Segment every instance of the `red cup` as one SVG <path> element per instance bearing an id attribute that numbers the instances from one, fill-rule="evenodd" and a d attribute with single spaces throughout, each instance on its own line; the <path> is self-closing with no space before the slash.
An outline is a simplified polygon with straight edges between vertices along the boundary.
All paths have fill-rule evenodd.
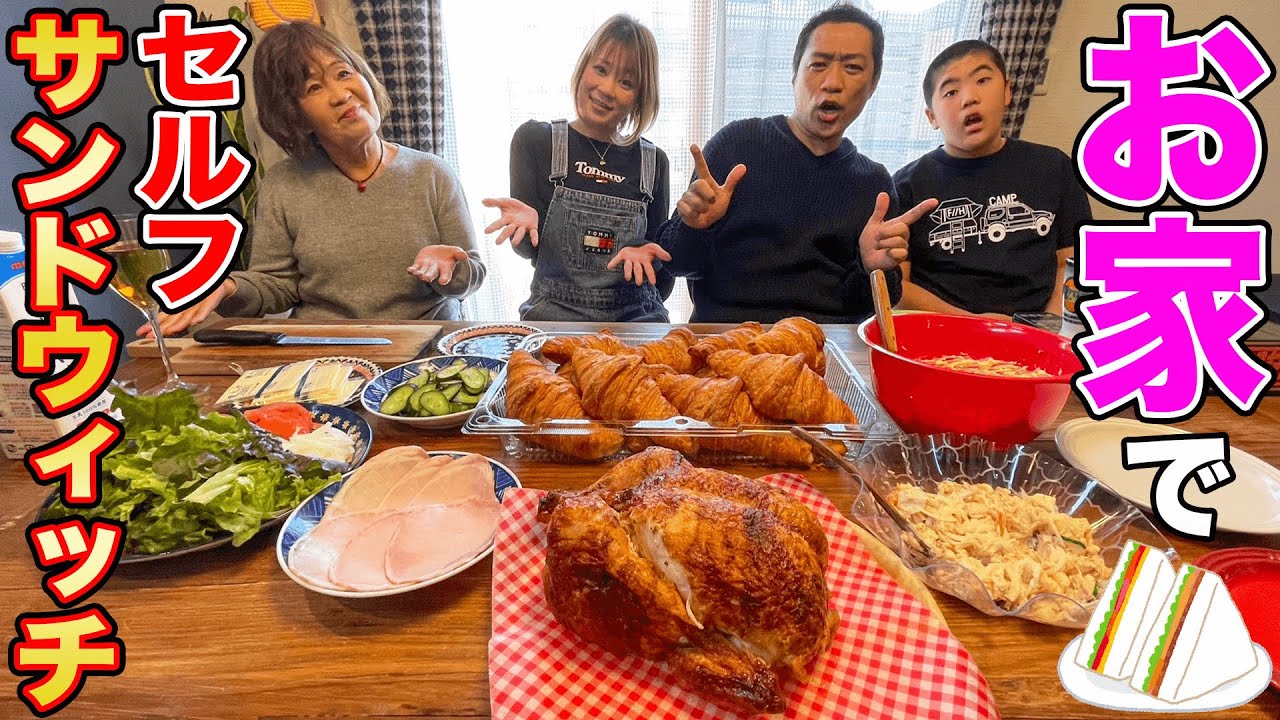
<path id="1" fill-rule="evenodd" d="M 997 443 L 1019 444 L 1032 441 L 1053 424 L 1071 392 L 1070 378 L 1082 369 L 1068 338 L 1034 327 L 975 316 L 913 313 L 893 316 L 899 351 L 893 354 L 883 347 L 880 327 L 873 316 L 858 327 L 859 336 L 869 348 L 874 388 L 880 403 L 904 433 L 954 433 L 976 435 Z M 919 361 L 951 354 L 1011 361 L 1049 373 L 1048 377 L 1003 377 L 955 370 Z"/>

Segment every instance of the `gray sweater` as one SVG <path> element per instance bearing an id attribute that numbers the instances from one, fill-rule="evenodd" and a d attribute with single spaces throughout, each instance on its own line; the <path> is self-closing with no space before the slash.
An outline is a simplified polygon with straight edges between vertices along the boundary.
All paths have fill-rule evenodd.
<path id="1" fill-rule="evenodd" d="M 293 309 L 295 319 L 460 319 L 460 299 L 472 294 L 483 282 L 486 271 L 475 250 L 474 232 L 460 183 L 446 163 L 437 156 L 400 146 L 396 157 L 362 193 L 319 152 L 304 159 L 291 158 L 274 165 L 263 182 L 258 202 L 249 271 L 232 273 L 238 291 L 218 305 L 219 314 L 251 317 Z M 450 284 L 425 283 L 406 271 L 422 247 L 447 243 L 465 249 L 470 259 L 457 264 Z"/>

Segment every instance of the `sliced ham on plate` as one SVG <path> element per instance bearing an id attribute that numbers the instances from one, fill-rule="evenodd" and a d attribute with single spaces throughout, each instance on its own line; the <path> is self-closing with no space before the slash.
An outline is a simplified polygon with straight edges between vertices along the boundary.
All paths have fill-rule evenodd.
<path id="1" fill-rule="evenodd" d="M 385 557 L 394 536 L 409 514 L 398 513 L 382 514 L 378 520 L 368 526 L 345 546 L 329 570 L 329 584 L 343 589 L 357 591 L 369 591 L 382 589 L 391 584 L 384 569 Z"/>
<path id="2" fill-rule="evenodd" d="M 339 516 L 331 518 L 327 516 L 311 531 L 300 539 L 289 554 L 289 568 L 299 577 L 310 583 L 329 586 L 330 569 L 351 540 L 379 519 L 381 515 L 374 513 L 360 513 Z"/>
<path id="3" fill-rule="evenodd" d="M 401 479 L 420 465 L 432 459 L 422 448 L 415 446 L 402 446 L 387 450 L 370 459 L 355 471 L 335 496 L 326 511 L 325 517 L 376 510 Z"/>
<path id="4" fill-rule="evenodd" d="M 463 564 L 485 549 L 493 541 L 502 508 L 495 501 L 478 498 L 471 498 L 453 505 L 431 505 L 415 508 L 407 513 L 385 553 L 385 577 L 393 583 L 400 584 L 419 582 L 449 571 Z"/>
<path id="5" fill-rule="evenodd" d="M 411 446 L 384 451 L 356 471 L 334 497 L 317 526 L 295 544 L 287 559 L 290 572 L 313 586 L 356 592 L 370 592 L 429 581 L 471 561 L 490 547 L 499 522 L 501 507 L 494 494 L 494 469 L 486 457 L 470 454 L 457 458 L 446 455 L 427 455 L 421 448 Z"/>
<path id="6" fill-rule="evenodd" d="M 436 505 L 451 505 L 472 498 L 490 498 L 496 503 L 493 492 L 494 479 L 492 467 L 484 456 L 471 454 L 454 460 L 443 468 L 439 469 L 412 499 L 409 503 L 400 509 L 410 509 L 417 506 Z"/>
<path id="7" fill-rule="evenodd" d="M 446 455 L 436 455 L 430 457 L 412 468 L 407 472 L 400 475 L 398 481 L 382 499 L 375 509 L 377 511 L 395 511 L 407 508 L 413 499 L 444 467 L 453 463 L 455 459 Z"/>

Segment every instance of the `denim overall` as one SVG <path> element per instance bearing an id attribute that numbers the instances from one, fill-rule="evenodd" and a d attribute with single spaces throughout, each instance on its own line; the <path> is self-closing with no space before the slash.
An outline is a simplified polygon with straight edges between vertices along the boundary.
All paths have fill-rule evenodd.
<path id="1" fill-rule="evenodd" d="M 520 306 L 520 318 L 525 321 L 650 322 L 668 322 L 668 316 L 658 290 L 647 281 L 639 287 L 623 278 L 623 265 L 608 270 L 607 265 L 623 247 L 646 244 L 647 208 L 652 199 L 653 183 L 656 170 L 656 149 L 650 142 L 641 139 L 641 174 L 640 185 L 643 201 L 624 199 L 568 188 L 562 183 L 568 172 L 568 124 L 564 119 L 552 122 L 551 173 L 549 180 L 556 185 L 541 234 L 530 298 Z"/>

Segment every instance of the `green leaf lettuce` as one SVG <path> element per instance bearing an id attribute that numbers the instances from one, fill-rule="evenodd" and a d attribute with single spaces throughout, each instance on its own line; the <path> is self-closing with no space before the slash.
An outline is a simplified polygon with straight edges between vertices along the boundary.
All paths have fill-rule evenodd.
<path id="1" fill-rule="evenodd" d="M 239 415 L 212 413 L 202 416 L 195 398 L 187 391 L 178 390 L 154 396 L 135 396 L 114 387 L 116 409 L 122 414 L 126 438 L 103 459 L 104 474 L 100 504 L 92 509 L 67 508 L 57 499 L 43 514 L 44 519 L 76 515 L 114 519 L 126 524 L 126 552 L 155 554 L 204 543 L 228 533 L 237 547 L 256 535 L 265 521 L 300 504 L 306 497 L 340 478 L 340 473 L 327 469 L 321 462 L 286 453 L 275 438 L 253 427 Z"/>

